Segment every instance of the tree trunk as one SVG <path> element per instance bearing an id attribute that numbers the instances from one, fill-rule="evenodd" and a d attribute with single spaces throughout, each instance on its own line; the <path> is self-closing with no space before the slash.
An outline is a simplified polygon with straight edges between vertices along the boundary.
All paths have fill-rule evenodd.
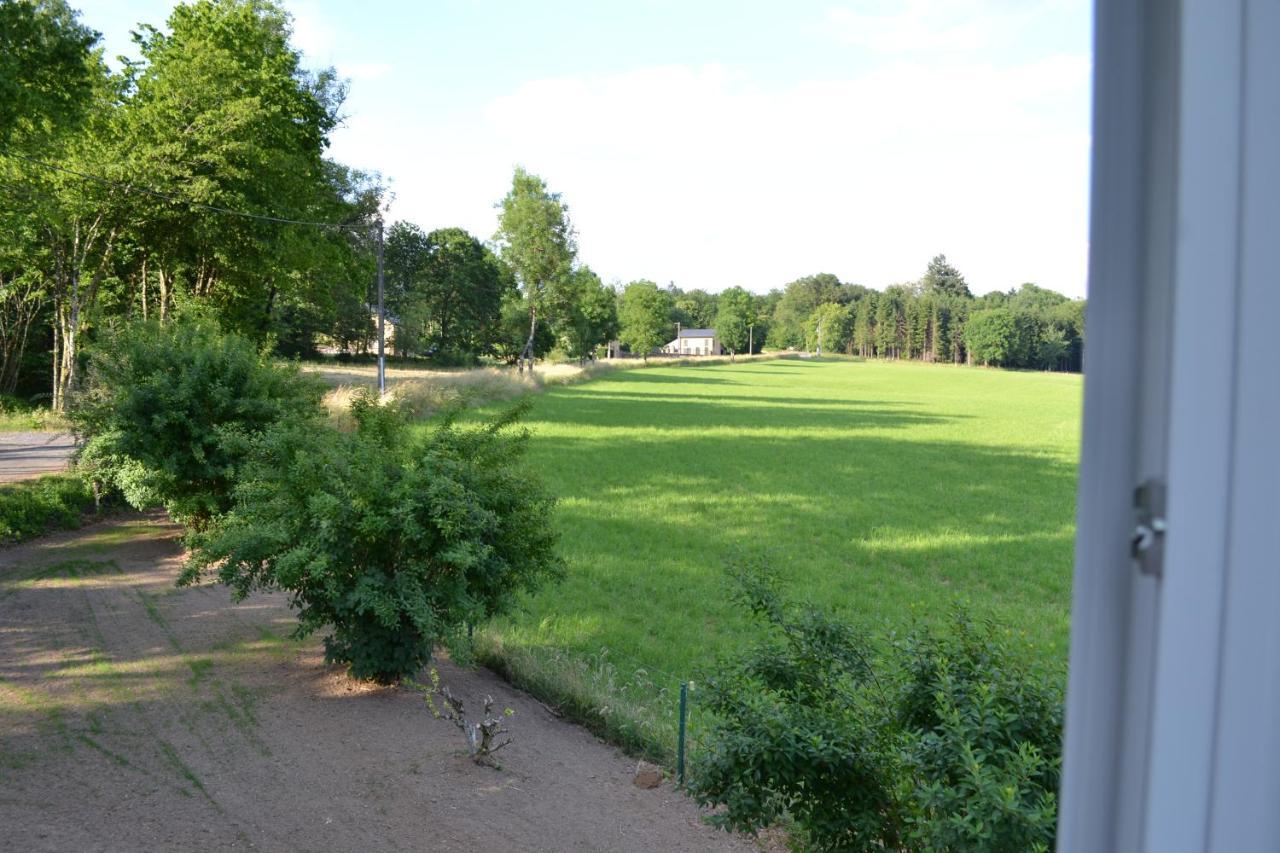
<path id="1" fill-rule="evenodd" d="M 168 320 L 169 293 L 169 281 L 163 266 L 161 266 L 158 274 L 160 319 L 162 325 Z"/>
<path id="2" fill-rule="evenodd" d="M 73 270 L 72 298 L 69 305 L 58 313 L 59 330 L 62 344 L 55 382 L 54 397 L 54 407 L 56 411 L 66 411 L 68 394 L 74 386 L 77 376 L 78 338 L 81 322 L 80 288 L 78 271 Z"/>
<path id="3" fill-rule="evenodd" d="M 53 394 L 52 404 L 55 411 L 65 411 L 69 394 L 74 388 L 77 379 L 78 337 L 86 311 L 92 308 L 99 287 L 109 266 L 118 230 L 100 231 L 101 220 L 100 216 L 84 228 L 77 222 L 68 242 L 59 241 L 59 248 L 55 252 L 55 352 Z M 87 283 L 83 281 L 87 261 L 99 239 L 102 247 L 95 261 L 95 268 Z"/>
<path id="4" fill-rule="evenodd" d="M 52 363 L 51 374 L 52 378 L 51 397 L 51 406 L 56 412 L 59 408 L 58 385 L 58 378 L 60 359 L 60 346 L 59 323 L 57 319 L 57 312 L 55 308 L 55 316 L 52 325 L 53 334 Z"/>
<path id="5" fill-rule="evenodd" d="M 530 308 L 530 330 L 528 338 L 524 348 L 521 354 L 521 360 L 518 365 L 518 370 L 522 375 L 524 371 L 524 362 L 527 361 L 530 374 L 532 377 L 533 369 L 533 357 L 534 345 L 537 323 L 536 307 L 531 305 Z"/>

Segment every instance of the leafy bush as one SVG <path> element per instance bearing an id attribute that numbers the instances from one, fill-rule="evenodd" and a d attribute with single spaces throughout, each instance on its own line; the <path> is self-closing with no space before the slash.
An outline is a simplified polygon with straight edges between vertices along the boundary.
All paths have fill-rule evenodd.
<path id="1" fill-rule="evenodd" d="M 1001 642 L 994 627 L 957 616 L 949 632 L 942 634 L 919 633 L 897 647 L 905 674 L 897 699 L 897 722 L 905 734 L 904 769 L 911 788 L 907 819 L 913 846 L 931 850 L 1033 851 L 1053 849 L 1057 793 L 1061 758 L 1062 698 L 1058 690 L 1018 661 Z"/>
<path id="2" fill-rule="evenodd" d="M 245 338 L 221 332 L 215 324 L 196 317 L 166 324 L 138 323 L 122 326 L 107 334 L 91 355 L 88 390 L 78 398 L 70 417 L 77 431 L 86 438 L 79 462 L 95 477 L 118 488 L 130 504 L 139 509 L 163 503 L 173 517 L 198 529 L 229 507 L 237 470 L 251 438 L 285 419 L 307 420 L 324 416 L 319 404 L 324 388 L 318 379 L 301 374 L 296 367 L 274 363 Z"/>
<path id="3" fill-rule="evenodd" d="M 785 605 L 769 575 L 754 570 L 739 573 L 739 600 L 765 624 L 765 639 L 739 659 L 725 663 L 706 684 L 706 700 L 713 715 L 705 756 L 697 763 L 690 788 L 699 803 L 724 807 L 711 820 L 724 827 L 752 832 L 788 819 L 814 850 L 1034 851 L 1053 847 L 1061 729 L 1061 697 L 1057 687 L 1022 664 L 1003 647 L 993 628 L 958 617 L 948 632 L 922 631 L 880 653 L 858 632 L 822 611 Z"/>
<path id="4" fill-rule="evenodd" d="M 95 509 L 95 497 L 92 489 L 82 476 L 74 474 L 54 474 L 26 481 L 0 485 L 0 543 L 8 544 L 39 536 L 52 529 L 72 529 L 80 525 L 85 514 Z"/>
<path id="5" fill-rule="evenodd" d="M 518 591 L 530 590 L 562 571 L 548 517 L 554 501 L 519 463 L 525 436 L 510 430 L 522 407 L 484 427 L 461 429 L 448 419 L 428 431 L 412 431 L 403 413 L 365 391 L 351 403 L 356 428 L 351 434 L 307 424 L 286 424 L 255 439 L 231 511 L 199 542 L 182 579 L 189 584 L 210 569 L 241 598 L 257 587 L 288 590 L 299 613 L 301 635 L 330 626 L 325 642 L 327 660 L 348 664 L 351 675 L 388 684 L 416 673 L 429 661 L 435 645 L 455 639 L 463 629 L 506 608 Z"/>

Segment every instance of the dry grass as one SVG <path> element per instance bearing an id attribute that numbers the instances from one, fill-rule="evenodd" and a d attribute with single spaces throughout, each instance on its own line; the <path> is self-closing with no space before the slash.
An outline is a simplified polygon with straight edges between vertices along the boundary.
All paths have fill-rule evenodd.
<path id="1" fill-rule="evenodd" d="M 445 409 L 478 406 L 509 399 L 550 386 L 568 385 L 608 375 L 618 371 L 654 367 L 717 365 L 730 363 L 730 357 L 691 357 L 685 358 L 622 359 L 580 365 L 568 363 L 537 364 L 531 374 L 522 374 L 509 367 L 490 367 L 450 370 L 386 368 L 387 389 L 381 403 L 403 406 L 413 419 L 425 419 Z M 377 368 L 369 365 L 304 366 L 304 370 L 317 374 L 334 387 L 323 399 L 332 422 L 340 428 L 349 429 L 353 427 L 349 412 L 351 402 L 357 393 L 376 388 Z M 779 355 L 737 356 L 739 362 L 775 359 Z"/>
<path id="2" fill-rule="evenodd" d="M 377 370 L 374 364 L 349 364 L 329 363 L 321 365 L 304 363 L 302 367 L 303 371 L 317 375 L 332 387 L 377 387 Z M 388 387 L 407 381 L 429 380 L 469 373 L 474 369 L 463 368 L 455 369 L 436 369 L 389 366 L 385 369 Z"/>
<path id="3" fill-rule="evenodd" d="M 521 377 L 512 370 L 496 368 L 480 368 L 466 371 L 448 372 L 416 371 L 415 379 L 401 377 L 394 384 L 388 381 L 388 389 L 381 399 L 382 404 L 400 406 L 414 419 L 425 419 L 445 409 L 470 407 L 513 398 L 539 389 L 537 378 Z M 356 394 L 372 390 L 370 385 L 361 383 L 357 385 L 340 385 L 325 395 L 324 403 L 334 424 L 343 429 L 353 428 L 349 407 Z"/>
<path id="4" fill-rule="evenodd" d="M 537 365 L 534 371 L 544 384 L 551 385 L 570 384 L 611 374 L 617 371 L 654 367 L 697 366 L 721 365 L 730 363 L 769 360 L 796 356 L 796 354 L 769 353 L 752 355 L 740 355 L 732 358 L 728 356 L 695 356 L 679 358 L 663 357 L 654 357 L 647 361 L 633 358 L 599 361 L 582 366 L 568 363 Z"/>

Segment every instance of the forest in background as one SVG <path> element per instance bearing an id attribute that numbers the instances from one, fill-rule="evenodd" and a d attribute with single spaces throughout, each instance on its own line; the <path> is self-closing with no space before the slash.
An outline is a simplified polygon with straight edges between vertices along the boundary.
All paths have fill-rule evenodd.
<path id="1" fill-rule="evenodd" d="M 141 24 L 135 35 L 137 57 L 113 71 L 100 48 L 100 36 L 63 0 L 0 0 L 0 300 L 0 394 L 63 408 L 83 369 L 84 349 L 103 328 L 124 317 L 165 321 L 180 311 L 201 311 L 285 357 L 369 353 L 376 339 L 376 249 L 385 246 L 386 304 L 398 354 L 450 365 L 483 359 L 594 358 L 614 339 L 641 356 L 675 336 L 677 327 L 713 328 L 731 353 L 764 347 L 1049 370 L 1081 370 L 1084 303 L 1032 285 L 974 297 L 960 272 L 938 255 L 918 280 L 876 290 L 825 274 L 806 276 L 760 296 L 735 287 L 718 293 L 643 280 L 606 283 L 577 257 L 576 236 L 565 201 L 540 178 L 517 166 L 508 195 L 497 203 L 497 232 L 486 239 L 456 227 L 426 231 L 406 221 L 381 227 L 388 189 L 380 175 L 352 168 L 327 156 L 331 135 L 340 124 L 347 83 L 332 69 L 309 71 L 293 44 L 290 16 L 272 0 L 200 0 L 175 6 L 163 28 Z"/>

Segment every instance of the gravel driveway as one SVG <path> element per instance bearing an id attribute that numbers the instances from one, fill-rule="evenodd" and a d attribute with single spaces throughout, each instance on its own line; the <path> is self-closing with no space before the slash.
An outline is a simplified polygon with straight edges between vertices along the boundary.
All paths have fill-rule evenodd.
<path id="1" fill-rule="evenodd" d="M 75 449 L 74 437 L 68 433 L 38 432 L 23 432 L 0 433 L 0 483 L 18 481 L 65 470 Z"/>

